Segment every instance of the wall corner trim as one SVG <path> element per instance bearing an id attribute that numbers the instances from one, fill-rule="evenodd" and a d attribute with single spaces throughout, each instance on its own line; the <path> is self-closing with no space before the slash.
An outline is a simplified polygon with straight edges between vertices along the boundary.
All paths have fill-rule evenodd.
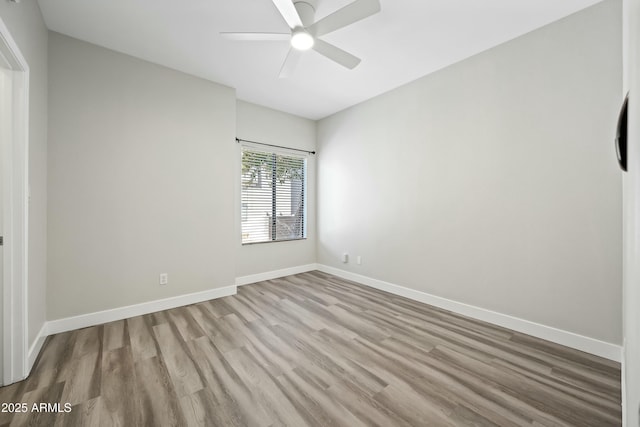
<path id="1" fill-rule="evenodd" d="M 304 265 L 293 267 L 256 274 L 238 277 L 235 280 L 236 286 L 242 286 L 267 280 L 269 280 L 287 276 L 312 271 L 318 269 L 318 264 L 313 263 Z"/>
<path id="2" fill-rule="evenodd" d="M 197 303 L 213 299 L 234 295 L 237 291 L 237 287 L 234 285 L 162 299 L 127 306 L 91 313 L 49 321 L 43 326 L 45 336 L 87 327 L 160 311 Z"/>
<path id="3" fill-rule="evenodd" d="M 27 373 L 30 373 L 37 358 L 41 350 L 48 335 L 48 326 L 46 321 L 42 326 L 36 337 L 28 350 Z"/>
<path id="4" fill-rule="evenodd" d="M 462 315 L 503 327 L 562 345 L 618 362 L 622 360 L 622 347 L 617 345 L 534 322 L 448 299 L 365 276 L 325 265 L 319 263 L 317 270 L 400 296 L 431 305 Z"/>

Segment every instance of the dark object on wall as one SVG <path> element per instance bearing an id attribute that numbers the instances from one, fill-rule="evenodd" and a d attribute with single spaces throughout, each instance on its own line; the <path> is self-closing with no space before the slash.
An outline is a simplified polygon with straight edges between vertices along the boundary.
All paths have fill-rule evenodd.
<path id="1" fill-rule="evenodd" d="M 617 130 L 615 143 L 618 162 L 623 171 L 627 171 L 627 132 L 628 102 L 629 94 L 627 93 L 620 112 L 618 120 Z"/>

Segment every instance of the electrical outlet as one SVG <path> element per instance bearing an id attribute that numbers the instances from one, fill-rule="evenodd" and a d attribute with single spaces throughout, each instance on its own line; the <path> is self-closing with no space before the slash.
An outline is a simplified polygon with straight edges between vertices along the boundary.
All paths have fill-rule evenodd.
<path id="1" fill-rule="evenodd" d="M 166 273 L 161 273 L 159 277 L 159 281 L 160 285 L 167 285 L 168 283 L 168 274 Z"/>
<path id="2" fill-rule="evenodd" d="M 348 263 L 349 256 L 348 253 L 343 253 L 342 256 L 342 262 L 344 263 Z"/>
<path id="3" fill-rule="evenodd" d="M 357 265 L 361 265 L 362 261 L 362 259 L 360 255 L 358 255 L 356 259 L 356 261 Z"/>

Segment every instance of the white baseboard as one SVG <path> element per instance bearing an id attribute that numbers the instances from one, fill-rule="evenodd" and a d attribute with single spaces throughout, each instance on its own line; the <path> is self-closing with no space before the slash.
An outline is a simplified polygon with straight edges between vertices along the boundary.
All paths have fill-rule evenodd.
<path id="1" fill-rule="evenodd" d="M 422 292 L 325 265 L 319 264 L 317 270 L 330 274 L 387 292 L 431 305 L 459 314 L 490 323 L 539 338 L 612 360 L 617 362 L 621 362 L 622 352 L 621 346 L 591 338 L 563 330 L 504 314 Z"/>
<path id="2" fill-rule="evenodd" d="M 236 294 L 237 287 L 234 285 L 200 292 L 182 295 L 138 304 L 102 311 L 71 317 L 46 322 L 43 328 L 46 332 L 44 336 L 101 324 L 146 314 L 210 300 Z"/>
<path id="3" fill-rule="evenodd" d="M 617 345 L 493 311 L 448 299 L 336 268 L 320 264 L 309 264 L 300 266 L 236 278 L 236 285 L 230 286 L 108 310 L 46 322 L 29 350 L 29 367 L 32 366 L 47 336 L 54 334 L 124 319 L 136 316 L 219 298 L 235 294 L 239 286 L 310 271 L 317 270 L 400 296 L 428 304 L 463 315 L 556 343 L 618 362 L 622 361 L 622 347 Z"/>
<path id="4" fill-rule="evenodd" d="M 27 368 L 27 373 L 30 373 L 43 345 L 48 334 L 47 331 L 47 322 L 44 322 L 37 336 L 28 351 Z"/>
<path id="5" fill-rule="evenodd" d="M 235 281 L 236 286 L 241 286 L 258 282 L 287 276 L 311 271 L 319 269 L 316 263 L 271 271 L 252 275 L 237 277 Z"/>

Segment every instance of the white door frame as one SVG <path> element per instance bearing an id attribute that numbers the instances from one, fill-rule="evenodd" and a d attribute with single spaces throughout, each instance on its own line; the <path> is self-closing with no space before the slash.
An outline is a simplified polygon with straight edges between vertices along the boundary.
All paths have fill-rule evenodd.
<path id="1" fill-rule="evenodd" d="M 623 352 L 622 365 L 622 409 L 624 427 L 636 427 L 640 425 L 640 259 L 640 52 L 640 0 L 623 0 L 623 73 L 624 93 L 629 90 L 627 153 L 627 173 L 623 174 L 623 198 L 624 202 L 623 219 Z"/>
<path id="2" fill-rule="evenodd" d="M 2 332 L 3 366 L 3 377 L 1 383 L 6 385 L 26 378 L 30 369 L 28 361 L 28 318 L 27 314 L 28 254 L 28 182 L 29 68 L 27 63 L 4 23 L 0 17 L 0 53 L 11 70 L 12 92 L 11 137 L 9 141 L 3 141 L 2 161 L 3 185 L 3 230 L 4 236 L 3 261 L 3 328 Z"/>

